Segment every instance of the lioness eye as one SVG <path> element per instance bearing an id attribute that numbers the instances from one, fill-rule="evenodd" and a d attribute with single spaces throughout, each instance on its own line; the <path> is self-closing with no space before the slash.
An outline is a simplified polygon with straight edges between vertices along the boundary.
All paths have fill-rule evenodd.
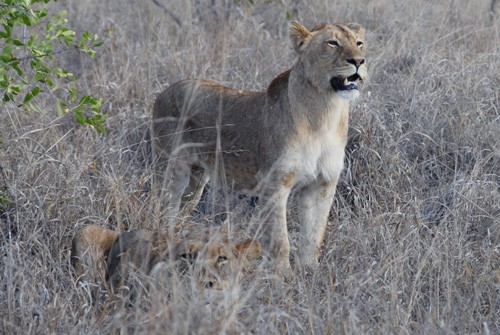
<path id="1" fill-rule="evenodd" d="M 363 46 L 363 42 L 362 41 L 358 41 L 357 44 L 357 46 L 361 48 Z"/>
<path id="2" fill-rule="evenodd" d="M 335 40 L 330 40 L 326 42 L 331 46 L 335 46 L 338 47 L 339 45 L 339 43 Z"/>

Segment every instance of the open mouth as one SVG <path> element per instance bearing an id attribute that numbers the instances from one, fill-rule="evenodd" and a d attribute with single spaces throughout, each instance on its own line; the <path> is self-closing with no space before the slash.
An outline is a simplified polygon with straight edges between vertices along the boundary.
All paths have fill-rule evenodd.
<path id="1" fill-rule="evenodd" d="M 346 78 L 338 77 L 332 77 L 330 80 L 331 85 L 333 89 L 337 91 L 356 90 L 358 89 L 358 86 L 356 82 L 362 78 L 356 73 L 352 75 Z"/>

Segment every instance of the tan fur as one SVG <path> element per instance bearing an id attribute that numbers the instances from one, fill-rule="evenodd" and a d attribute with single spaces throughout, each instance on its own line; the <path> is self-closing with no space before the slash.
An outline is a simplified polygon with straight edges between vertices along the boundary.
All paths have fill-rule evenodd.
<path id="1" fill-rule="evenodd" d="M 238 242 L 231 242 L 226 239 L 219 238 L 211 238 L 207 243 L 203 244 L 196 242 L 188 242 L 188 248 L 191 254 L 195 255 L 196 261 L 194 264 L 193 273 L 202 290 L 204 288 L 217 289 L 227 289 L 240 280 L 242 275 L 248 270 L 250 261 L 257 259 L 261 253 L 261 249 L 260 245 L 257 241 L 249 240 Z"/>
<path id="2" fill-rule="evenodd" d="M 106 259 L 112 245 L 119 235 L 118 232 L 96 225 L 87 225 L 77 231 L 72 241 L 71 256 L 71 262 L 75 269 L 78 281 L 91 279 L 103 282 L 106 265 Z"/>
<path id="3" fill-rule="evenodd" d="M 316 265 L 338 179 L 342 169 L 347 138 L 349 103 L 360 95 L 353 80 L 366 78 L 367 72 L 363 46 L 364 30 L 359 24 L 338 25 L 322 24 L 310 30 L 295 21 L 290 27 L 290 39 L 299 59 L 292 68 L 276 77 L 265 92 L 235 90 L 207 80 L 185 80 L 173 84 L 157 97 L 153 111 L 152 134 L 156 166 L 155 182 L 164 188 L 171 228 L 181 215 L 187 214 L 199 200 L 204 186 L 210 178 L 214 183 L 224 183 L 238 189 L 250 191 L 261 198 L 261 218 L 263 222 L 263 240 L 267 249 L 280 268 L 288 268 L 290 247 L 287 234 L 286 215 L 287 198 L 292 190 L 298 195 L 301 229 L 299 248 L 300 260 L 303 266 L 312 267 Z M 351 77 L 350 84 L 343 80 Z"/>

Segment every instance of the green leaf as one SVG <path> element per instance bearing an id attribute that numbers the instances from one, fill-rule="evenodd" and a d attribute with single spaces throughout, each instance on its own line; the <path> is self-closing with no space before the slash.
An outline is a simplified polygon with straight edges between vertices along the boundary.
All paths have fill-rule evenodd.
<path id="1" fill-rule="evenodd" d="M 51 78 L 50 77 L 46 77 L 46 80 L 45 81 L 47 84 L 48 85 L 51 87 L 53 87 L 55 85 Z"/>
<path id="2" fill-rule="evenodd" d="M 59 117 L 63 115 L 63 110 L 59 99 L 57 100 L 56 101 L 57 114 Z"/>
<path id="3" fill-rule="evenodd" d="M 92 99 L 92 97 L 90 96 L 84 96 L 84 98 L 83 96 L 79 102 L 80 105 L 83 105 L 91 103 Z"/>
<path id="4" fill-rule="evenodd" d="M 62 69 L 58 67 L 55 67 L 55 72 L 58 78 L 65 78 L 72 77 L 73 75 L 72 73 L 65 69 Z"/>
<path id="5" fill-rule="evenodd" d="M 22 70 L 19 66 L 19 61 L 13 61 L 15 62 L 11 62 L 10 65 L 16 72 L 19 77 L 21 77 L 23 75 L 23 71 Z"/>
<path id="6" fill-rule="evenodd" d="M 18 46 L 23 46 L 24 44 L 24 43 L 17 39 L 15 39 L 11 42 L 15 45 Z"/>
<path id="7" fill-rule="evenodd" d="M 66 17 L 67 15 L 67 11 L 65 10 L 63 10 L 59 12 L 58 13 L 56 16 L 56 18 L 60 19 Z"/>
<path id="8" fill-rule="evenodd" d="M 35 97 L 41 92 L 41 89 L 37 86 L 32 89 L 32 90 L 27 93 L 23 101 L 23 104 L 25 104 L 32 100 Z"/>
<path id="9" fill-rule="evenodd" d="M 77 108 L 75 108 L 75 118 L 77 122 L 83 125 L 84 124 L 85 124 L 86 119 L 83 113 L 84 113 L 85 109 L 81 107 Z"/>
<path id="10" fill-rule="evenodd" d="M 69 90 L 69 98 L 73 103 L 76 99 L 77 97 L 77 91 L 76 87 L 70 87 Z"/>
<path id="11" fill-rule="evenodd" d="M 11 94 L 7 92 L 5 92 L 3 96 L 2 100 L 4 103 L 7 102 L 12 101 L 14 99 L 12 94 Z"/>
<path id="12" fill-rule="evenodd" d="M 9 80 L 9 79 L 5 73 L 0 77 L 0 87 L 2 88 L 6 88 L 8 86 Z"/>
<path id="13" fill-rule="evenodd" d="M 2 51 L 2 55 L 10 56 L 12 53 L 12 47 L 8 45 L 5 45 Z"/>
<path id="14" fill-rule="evenodd" d="M 32 22 L 30 18 L 25 14 L 23 13 L 19 13 L 19 16 L 22 22 L 27 26 L 31 26 Z"/>
<path id="15" fill-rule="evenodd" d="M 5 205 L 5 204 L 9 204 L 12 201 L 9 195 L 5 193 L 0 191 L 0 204 Z"/>
<path id="16" fill-rule="evenodd" d="M 43 18 L 43 17 L 47 16 L 48 12 L 48 9 L 47 8 L 43 8 L 38 11 L 38 16 L 39 18 Z M 49 0 L 46 2 L 51 1 Z"/>
<path id="17" fill-rule="evenodd" d="M 10 84 L 7 88 L 7 92 L 12 94 L 15 95 L 19 94 L 19 93 L 21 90 L 21 85 L 19 84 Z"/>
<path id="18" fill-rule="evenodd" d="M 11 68 L 13 68 L 16 72 L 19 77 L 21 77 L 23 75 L 23 71 L 19 66 L 19 61 L 15 60 L 17 61 L 14 61 L 9 64 Z"/>
<path id="19" fill-rule="evenodd" d="M 8 38 L 11 36 L 11 32 L 9 31 L 0 31 L 0 37 L 3 38 L 7 39 Z"/>

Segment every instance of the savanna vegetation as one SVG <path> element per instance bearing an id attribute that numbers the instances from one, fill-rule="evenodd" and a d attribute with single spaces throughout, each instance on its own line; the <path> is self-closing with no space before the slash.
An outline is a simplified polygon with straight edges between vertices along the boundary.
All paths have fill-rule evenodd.
<path id="1" fill-rule="evenodd" d="M 46 85 L 25 103 L 6 101 L 0 111 L 0 321 L 1 334 L 85 334 L 130 333 L 381 334 L 498 334 L 500 330 L 500 28 L 496 1 L 440 0 L 436 1 L 358 0 L 345 1 L 119 0 L 114 1 L 62 0 L 48 3 L 46 20 L 65 9 L 69 25 L 78 37 L 91 30 L 104 41 L 92 59 L 76 48 L 55 54 L 47 65 L 70 71 L 79 80 L 71 83 L 79 94 L 103 99 L 95 105 L 83 106 L 87 101 L 67 99 L 69 91 L 54 91 Z M 366 48 L 370 75 L 351 111 L 346 163 L 339 185 L 317 271 L 313 274 L 298 271 L 287 281 L 257 263 L 244 280 L 227 291 L 210 294 L 199 293 L 188 276 L 179 277 L 163 287 L 147 287 L 131 308 L 123 299 L 91 284 L 76 283 L 70 263 L 69 250 L 76 228 L 91 223 L 122 231 L 137 228 L 163 229 L 159 200 L 151 190 L 152 159 L 149 140 L 149 121 L 155 96 L 171 83 L 184 78 L 208 78 L 242 89 L 264 90 L 273 77 L 292 66 L 295 56 L 287 35 L 291 20 L 298 20 L 309 27 L 324 22 L 341 23 L 358 22 L 367 28 Z M 195 229 L 228 225 L 235 236 L 252 237 L 253 200 L 211 188 L 184 229 Z M 101 112 L 107 113 L 104 134 L 77 122 Z M 294 255 L 300 228 L 291 209 L 289 231 Z M 37 71 L 20 62 L 27 74 Z M 82 108 L 78 120 L 72 108 Z M 23 37 L 22 25 L 14 34 Z M 67 105 L 56 103 L 65 96 Z M 140 284 L 149 278 L 138 278 Z"/>

